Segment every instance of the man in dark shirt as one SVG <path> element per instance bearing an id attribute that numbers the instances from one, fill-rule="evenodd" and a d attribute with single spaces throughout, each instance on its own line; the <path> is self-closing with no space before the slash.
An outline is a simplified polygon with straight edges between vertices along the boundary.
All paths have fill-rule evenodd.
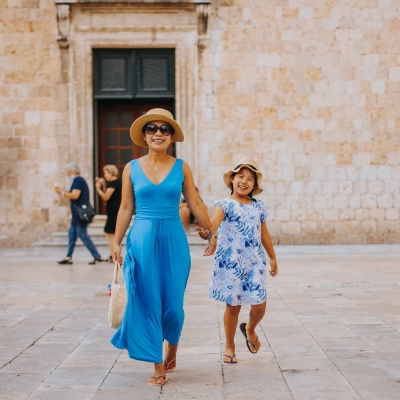
<path id="1" fill-rule="evenodd" d="M 72 257 L 77 238 L 79 237 L 95 259 L 88 264 L 94 264 L 103 261 L 95 246 L 87 232 L 87 223 L 81 221 L 76 210 L 75 205 L 79 206 L 89 200 L 89 189 L 85 180 L 79 175 L 80 171 L 78 166 L 74 163 L 69 163 L 66 167 L 66 172 L 72 181 L 72 184 L 69 192 L 62 191 L 56 183 L 55 186 L 55 190 L 58 194 L 71 200 L 71 210 L 72 218 L 70 227 L 68 233 L 69 238 L 68 251 L 66 257 L 57 263 L 62 264 L 73 264 Z"/>

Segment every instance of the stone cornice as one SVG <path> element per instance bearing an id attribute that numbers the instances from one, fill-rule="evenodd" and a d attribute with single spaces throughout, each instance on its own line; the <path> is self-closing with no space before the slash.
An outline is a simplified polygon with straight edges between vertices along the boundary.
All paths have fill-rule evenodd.
<path id="1" fill-rule="evenodd" d="M 204 46 L 203 42 L 208 36 L 208 29 L 211 4 L 211 0 L 55 0 L 58 32 L 57 38 L 60 48 L 67 49 L 70 43 L 69 33 L 70 27 L 70 15 L 71 9 L 76 7 L 81 8 L 87 7 L 90 9 L 95 6 L 98 12 L 100 7 L 121 6 L 136 6 L 159 7 L 167 9 L 167 7 L 172 5 L 184 7 L 193 7 L 197 13 L 199 45 Z"/>
<path id="2" fill-rule="evenodd" d="M 125 4 L 184 4 L 191 4 L 198 5 L 202 4 L 207 5 L 211 4 L 212 0 L 55 0 L 55 4 L 59 5 L 62 4 Z"/>

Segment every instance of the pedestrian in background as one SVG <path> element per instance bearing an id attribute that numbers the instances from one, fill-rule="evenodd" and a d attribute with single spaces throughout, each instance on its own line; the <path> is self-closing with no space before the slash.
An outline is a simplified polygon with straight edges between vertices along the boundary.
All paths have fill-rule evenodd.
<path id="1" fill-rule="evenodd" d="M 190 270 L 190 254 L 187 238 L 179 216 L 179 205 L 181 192 L 185 197 L 189 206 L 203 228 L 212 230 L 206 207 L 201 201 L 195 188 L 190 168 L 183 160 L 173 158 L 167 154 L 167 150 L 172 142 L 180 142 L 185 139 L 182 130 L 169 111 L 162 109 L 153 109 L 133 122 L 130 133 L 133 142 L 139 146 L 148 147 L 148 154 L 132 161 L 125 166 L 122 178 L 122 200 L 117 220 L 113 259 L 122 261 L 120 244 L 130 223 L 134 208 L 136 212 L 134 222 L 126 240 L 126 254 L 123 265 L 123 270 L 127 292 L 127 305 L 122 323 L 110 342 L 119 349 L 127 349 L 129 357 L 139 360 L 154 363 L 154 374 L 147 380 L 150 386 L 162 386 L 167 380 L 166 374 L 175 370 L 177 349 L 184 321 L 184 294 Z M 204 253 L 212 255 L 216 246 L 216 239 L 210 234 L 210 242 Z M 166 343 L 165 353 L 163 356 L 163 343 L 164 339 Z"/>
<path id="2" fill-rule="evenodd" d="M 73 182 L 69 191 L 63 191 L 56 183 L 54 186 L 55 191 L 62 197 L 69 199 L 71 203 L 71 215 L 72 213 L 71 224 L 68 233 L 68 249 L 66 257 L 57 263 L 62 264 L 73 264 L 72 257 L 77 239 L 79 237 L 95 259 L 88 264 L 96 264 L 99 262 L 103 261 L 93 242 L 88 234 L 87 229 L 88 224 L 80 220 L 75 206 L 79 206 L 90 200 L 89 199 L 89 189 L 87 183 L 80 175 L 80 168 L 74 163 L 70 163 L 65 166 L 66 173 Z"/>
<path id="3" fill-rule="evenodd" d="M 195 223 L 193 224 L 198 224 L 196 219 L 194 215 L 189 208 L 186 200 L 183 195 L 181 197 L 179 207 L 179 212 L 182 223 L 186 233 L 190 233 L 190 224 Z M 196 186 L 196 190 L 198 193 L 198 189 Z M 200 200 L 202 201 L 201 197 L 199 196 Z"/>
<path id="4" fill-rule="evenodd" d="M 211 220 L 213 224 L 213 230 L 218 228 L 218 242 L 209 290 L 209 297 L 225 303 L 224 325 L 226 338 L 226 345 L 222 360 L 226 363 L 237 363 L 234 339 L 239 314 L 242 304 L 250 304 L 251 308 L 248 323 L 241 323 L 240 329 L 245 338 L 248 349 L 253 354 L 257 353 L 261 345 L 255 331 L 256 327 L 265 314 L 267 297 L 266 288 L 266 260 L 263 248 L 267 251 L 270 261 L 270 276 L 275 277 L 278 272 L 278 267 L 272 241 L 265 222 L 268 213 L 264 204 L 261 200 L 257 200 L 252 197 L 262 192 L 261 183 L 262 175 L 256 162 L 249 158 L 244 158 L 231 170 L 224 174 L 223 178 L 226 185 L 231 191 L 231 197 L 223 199 L 219 199 L 214 203 L 215 211 Z M 209 234 L 199 227 L 198 232 L 204 240 Z"/>
<path id="5" fill-rule="evenodd" d="M 112 262 L 112 256 L 116 224 L 117 216 L 121 201 L 121 190 L 122 186 L 121 181 L 118 177 L 118 168 L 114 165 L 105 165 L 103 169 L 104 178 L 96 178 L 95 187 L 97 192 L 102 200 L 106 202 L 106 212 L 107 218 L 104 230 L 110 251 L 110 255 L 107 261 Z"/>

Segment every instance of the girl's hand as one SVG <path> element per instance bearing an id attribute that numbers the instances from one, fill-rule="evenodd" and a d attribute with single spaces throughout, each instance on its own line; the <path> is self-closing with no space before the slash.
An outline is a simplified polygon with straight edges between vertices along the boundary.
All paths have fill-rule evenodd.
<path id="1" fill-rule="evenodd" d="M 204 229 L 199 226 L 196 226 L 196 231 L 197 229 L 198 234 L 203 240 L 207 240 L 209 235 L 209 233 Z"/>
<path id="2" fill-rule="evenodd" d="M 203 256 L 210 256 L 214 254 L 217 246 L 217 238 L 214 237 L 209 240 L 209 243 L 203 254 Z"/>
<path id="3" fill-rule="evenodd" d="M 270 259 L 270 267 L 271 267 L 270 271 L 270 275 L 273 277 L 277 276 L 278 272 L 278 267 L 276 259 Z"/>
<path id="4" fill-rule="evenodd" d="M 115 244 L 113 248 L 113 252 L 112 257 L 114 264 L 117 260 L 121 266 L 123 262 L 123 259 L 121 253 L 121 249 L 120 245 L 116 244 Z"/>

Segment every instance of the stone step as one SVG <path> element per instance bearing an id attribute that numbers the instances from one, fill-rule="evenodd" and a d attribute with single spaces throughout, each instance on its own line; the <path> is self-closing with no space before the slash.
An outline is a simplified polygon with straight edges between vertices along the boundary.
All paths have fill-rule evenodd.
<path id="1" fill-rule="evenodd" d="M 50 247 L 48 248 L 59 247 L 66 247 L 68 244 L 68 232 L 56 232 L 34 243 L 33 242 L 33 247 L 38 247 L 43 248 Z M 103 231 L 104 224 L 101 229 L 89 227 L 88 232 L 93 242 L 97 246 L 108 246 L 108 243 Z M 187 234 L 188 242 L 190 246 L 196 245 L 202 246 L 206 246 L 207 242 L 201 239 L 197 234 L 194 227 L 192 227 L 190 233 Z M 83 243 L 78 239 L 76 246 L 83 246 Z M 124 246 L 126 239 L 126 235 L 122 242 Z"/>

